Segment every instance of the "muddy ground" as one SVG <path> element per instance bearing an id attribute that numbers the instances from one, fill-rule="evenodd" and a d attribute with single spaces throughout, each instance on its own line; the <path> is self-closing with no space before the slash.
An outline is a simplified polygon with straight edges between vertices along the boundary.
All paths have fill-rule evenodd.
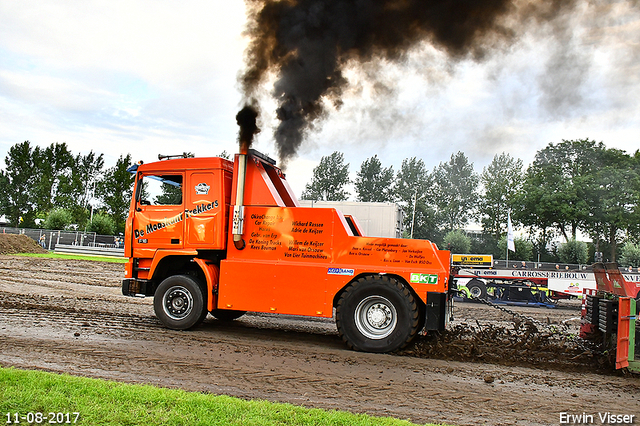
<path id="1" fill-rule="evenodd" d="M 337 334 L 333 321 L 257 314 L 247 315 L 232 323 L 223 323 L 210 317 L 195 330 L 182 332 L 165 329 L 153 315 L 152 299 L 126 298 L 120 292 L 123 265 L 97 262 L 0 256 L 0 365 L 41 369 L 78 375 L 235 396 L 248 399 L 256 398 L 307 406 L 408 419 L 416 423 L 437 422 L 461 425 L 560 425 L 560 412 L 593 414 L 598 425 L 598 412 L 640 415 L 640 378 L 611 371 L 604 358 L 539 324 L 538 331 L 489 306 L 459 302 L 449 331 L 438 339 L 422 337 L 400 354 L 371 354 L 348 351 Z M 578 330 L 579 301 L 562 301 L 558 309 L 510 308 L 570 333 Z"/>

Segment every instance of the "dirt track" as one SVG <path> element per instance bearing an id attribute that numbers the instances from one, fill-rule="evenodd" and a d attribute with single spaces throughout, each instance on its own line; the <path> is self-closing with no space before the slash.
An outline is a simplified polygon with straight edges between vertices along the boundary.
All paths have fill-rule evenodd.
<path id="1" fill-rule="evenodd" d="M 0 365 L 42 369 L 79 375 L 236 396 L 249 399 L 257 398 L 322 408 L 337 409 L 408 419 L 417 423 L 436 422 L 463 425 L 539 425 L 560 424 L 560 412 L 593 414 L 599 425 L 597 412 L 640 415 L 640 378 L 610 373 L 593 373 L 593 358 L 563 349 L 545 358 L 550 347 L 512 345 L 511 350 L 492 357 L 490 340 L 485 348 L 480 344 L 487 334 L 475 334 L 476 341 L 459 339 L 460 327 L 439 343 L 423 338 L 401 354 L 389 355 L 360 353 L 347 350 L 339 338 L 332 321 L 261 315 L 248 315 L 232 323 L 222 323 L 210 317 L 196 330 L 182 332 L 165 329 L 153 315 L 152 299 L 125 298 L 120 292 L 122 265 L 95 262 L 37 259 L 0 255 Z M 496 330 L 511 323 L 509 316 L 486 306 L 460 303 L 456 308 L 457 319 L 452 325 L 465 324 L 465 328 L 493 324 Z M 575 302 L 556 310 L 525 308 L 518 311 L 552 324 L 566 319 L 574 328 L 579 311 Z M 539 365 L 532 368 L 525 360 L 530 358 Z M 476 359 L 471 362 L 450 360 Z"/>

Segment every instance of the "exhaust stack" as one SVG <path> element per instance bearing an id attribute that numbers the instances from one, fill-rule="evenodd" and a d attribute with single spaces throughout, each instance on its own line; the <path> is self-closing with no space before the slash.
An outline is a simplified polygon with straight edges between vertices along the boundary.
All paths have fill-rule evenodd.
<path id="1" fill-rule="evenodd" d="M 237 184 L 236 199 L 236 204 L 233 209 L 232 232 L 234 245 L 236 249 L 241 250 L 245 248 L 246 244 L 243 238 L 244 208 L 244 198 L 246 174 L 246 162 L 247 154 L 245 149 L 241 149 L 241 153 L 238 156 Z"/>
<path id="2" fill-rule="evenodd" d="M 233 209 L 232 230 L 234 245 L 238 250 L 245 249 L 246 243 L 243 238 L 244 206 L 244 200 L 246 173 L 246 163 L 248 151 L 252 143 L 254 137 L 260 130 L 257 125 L 258 110 L 256 106 L 247 104 L 240 110 L 236 116 L 237 123 L 240 127 L 239 140 L 239 148 L 237 174 L 237 181 L 236 204 Z"/>

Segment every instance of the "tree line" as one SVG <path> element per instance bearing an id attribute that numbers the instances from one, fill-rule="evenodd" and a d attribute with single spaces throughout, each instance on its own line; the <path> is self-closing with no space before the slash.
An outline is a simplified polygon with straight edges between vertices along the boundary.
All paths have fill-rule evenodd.
<path id="1" fill-rule="evenodd" d="M 456 252 L 493 254 L 497 259 L 505 259 L 506 249 L 507 213 L 511 212 L 512 223 L 525 229 L 527 237 L 515 238 L 516 252 L 509 255 L 511 259 L 575 263 L 590 263 L 597 253 L 603 253 L 603 260 L 616 260 L 635 266 L 640 265 L 640 150 L 631 155 L 621 150 L 608 148 L 601 142 L 583 139 L 551 143 L 536 153 L 533 163 L 525 168 L 522 161 L 506 153 L 498 154 L 479 174 L 463 152 L 453 153 L 448 162 L 442 162 L 431 170 L 427 169 L 423 160 L 414 157 L 403 160 L 399 170 L 395 171 L 392 166 L 385 167 L 376 155 L 363 161 L 353 182 L 349 179 L 349 167 L 342 153 L 337 151 L 321 159 L 300 198 L 309 200 L 346 201 L 352 197 L 346 188 L 352 183 L 355 189 L 354 200 L 366 202 L 396 202 L 403 208 L 405 237 L 429 239 Z M 481 224 L 483 232 L 470 238 L 462 230 L 472 222 Z M 576 240 L 578 232 L 591 238 L 588 245 Z M 560 236 L 566 242 L 559 247 L 551 243 Z M 617 248 L 624 242 L 622 254 Z"/>
<path id="2" fill-rule="evenodd" d="M 65 143 L 53 143 L 45 148 L 34 146 L 28 141 L 11 146 L 5 158 L 5 169 L 0 170 L 0 211 L 13 226 L 29 228 L 44 224 L 44 228 L 63 229 L 73 224 L 79 229 L 101 234 L 112 235 L 123 231 L 132 192 L 133 176 L 126 170 L 131 164 L 131 155 L 120 156 L 113 167 L 104 169 L 104 156 L 91 151 L 87 155 L 78 154 L 74 155 Z"/>
<path id="3" fill-rule="evenodd" d="M 405 237 L 428 239 L 456 252 L 493 254 L 499 260 L 506 256 L 507 213 L 511 212 L 513 224 L 525 229 L 527 237 L 517 237 L 511 259 L 580 263 L 591 262 L 596 252 L 604 252 L 603 258 L 640 266 L 640 150 L 631 155 L 621 150 L 608 148 L 601 142 L 584 139 L 551 143 L 536 153 L 533 163 L 525 168 L 522 161 L 506 153 L 498 154 L 479 174 L 463 152 L 453 153 L 449 159 L 428 170 L 423 160 L 416 157 L 405 158 L 397 171 L 386 165 L 375 155 L 362 162 L 353 182 L 349 179 L 349 165 L 339 151 L 322 158 L 301 196 L 302 199 L 332 201 L 397 202 L 403 210 Z M 54 143 L 43 149 L 27 141 L 11 146 L 5 159 L 5 169 L 0 170 L 0 211 L 14 226 L 37 227 L 37 219 L 50 229 L 61 229 L 73 223 L 78 229 L 107 234 L 123 232 L 133 187 L 133 176 L 126 170 L 132 163 L 130 154 L 120 156 L 113 167 L 104 169 L 104 155 L 93 152 L 74 155 L 65 143 Z M 481 224 L 482 232 L 471 237 L 462 231 L 472 222 Z M 579 231 L 593 241 L 586 245 L 575 240 Z M 566 242 L 561 247 L 551 243 L 560 236 Z M 356 194 L 347 192 L 352 182 Z"/>

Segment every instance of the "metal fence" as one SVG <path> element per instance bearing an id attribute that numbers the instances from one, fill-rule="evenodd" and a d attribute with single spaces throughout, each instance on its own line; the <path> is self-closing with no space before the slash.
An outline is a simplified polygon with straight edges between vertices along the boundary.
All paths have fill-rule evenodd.
<path id="1" fill-rule="evenodd" d="M 112 253 L 109 255 L 123 255 L 124 251 L 123 240 L 121 236 L 101 235 L 91 232 L 38 229 L 2 227 L 0 232 L 8 234 L 21 234 L 26 235 L 34 240 L 48 250 L 55 251 L 57 246 L 60 245 L 61 252 L 69 246 L 73 246 L 80 251 L 84 248 L 92 250 L 84 250 L 96 253 L 103 249 L 105 253 Z"/>

